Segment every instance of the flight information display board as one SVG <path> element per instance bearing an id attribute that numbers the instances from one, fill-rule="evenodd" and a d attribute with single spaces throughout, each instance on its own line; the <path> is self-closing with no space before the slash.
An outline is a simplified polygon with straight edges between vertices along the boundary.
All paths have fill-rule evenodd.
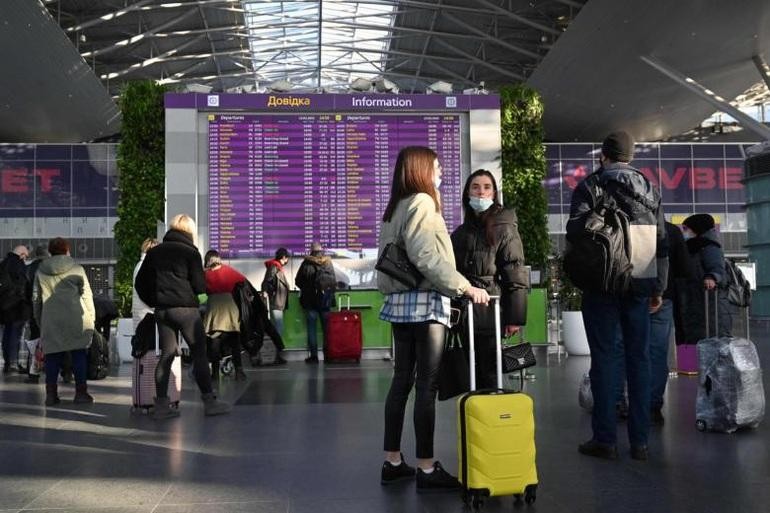
<path id="1" fill-rule="evenodd" d="M 461 123 L 460 114 L 208 114 L 209 181 L 209 231 L 210 247 L 217 248 L 224 257 L 246 257 L 272 254 L 279 246 L 294 252 L 305 253 L 313 241 L 320 241 L 326 248 L 355 251 L 376 250 L 382 215 L 390 195 L 392 173 L 399 150 L 406 146 L 426 146 L 437 151 L 443 170 L 441 191 L 444 217 L 450 231 L 461 223 Z"/>

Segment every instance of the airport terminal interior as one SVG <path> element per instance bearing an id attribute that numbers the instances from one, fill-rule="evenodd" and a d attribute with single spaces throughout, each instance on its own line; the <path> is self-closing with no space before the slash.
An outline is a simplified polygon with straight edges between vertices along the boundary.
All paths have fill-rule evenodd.
<path id="1" fill-rule="evenodd" d="M 633 513 L 770 512 L 770 438 L 762 394 L 770 380 L 759 367 L 770 357 L 770 2 L 753 0 L 743 2 L 575 0 L 1 0 L 0 46 L 5 72 L 0 74 L 0 259 L 38 258 L 64 238 L 93 293 L 96 315 L 105 310 L 105 362 L 88 361 L 103 374 L 87 381 L 92 405 L 65 371 L 57 383 L 60 402 L 54 401 L 42 362 L 46 339 L 34 337 L 30 314 L 8 314 L 5 263 L 0 264 L 0 330 L 4 335 L 0 389 L 0 512 L 119 513 L 221 512 L 346 513 L 501 511 Z M 536 485 L 523 501 L 516 491 L 465 503 L 460 489 L 419 493 L 414 478 L 382 485 L 385 406 L 394 373 L 395 337 L 391 323 L 379 318 L 393 306 L 378 287 L 379 236 L 399 151 L 410 146 L 429 146 L 441 164 L 441 215 L 450 234 L 464 221 L 463 187 L 473 170 L 486 169 L 501 188 L 499 199 L 517 208 L 527 265 L 523 327 L 512 340 L 531 343 L 536 364 L 503 377 L 503 387 L 533 399 Z M 627 415 L 617 410 L 617 459 L 595 458 L 577 451 L 593 435 L 587 378 L 592 362 L 579 302 L 582 293 L 565 278 L 561 267 L 574 188 L 600 165 L 608 133 L 630 133 L 633 166 L 655 190 L 667 221 L 686 230 L 694 214 L 707 214 L 724 255 L 741 274 L 741 299 L 731 299 L 732 337 L 724 347 L 757 347 L 746 353 L 719 352 L 720 370 L 735 366 L 728 379 L 716 379 L 704 345 L 668 343 L 668 382 L 660 417 L 650 423 L 647 459 L 632 455 Z M 181 381 L 177 418 L 156 419 L 158 400 L 140 400 L 144 369 L 156 352 L 133 358 L 132 284 L 143 238 L 163 237 L 179 213 L 194 217 L 193 237 L 202 260 L 210 248 L 258 289 L 277 260 L 287 279 L 286 311 L 271 318 L 286 348 L 276 352 L 274 329 L 256 330 L 265 347 L 243 347 L 243 374 L 230 357 L 214 364 L 213 395 L 233 408 L 228 414 L 206 416 L 212 397 L 197 388 L 189 344 L 181 340 L 176 378 Z M 358 353 L 334 361 L 321 349 L 315 362 L 308 350 L 308 330 L 315 325 L 322 349 L 333 335 L 306 317 L 297 277 L 301 266 L 322 253 L 330 259 L 338 318 L 356 322 Z M 456 397 L 436 402 L 433 455 L 451 475 L 462 477 L 460 403 Z M 750 388 L 752 409 L 728 414 L 756 417 L 733 433 L 702 423 L 700 398 L 723 386 L 734 403 Z M 408 400 L 400 452 L 409 466 L 417 463 L 413 391 Z M 520 479 L 523 471 L 512 466 L 493 482 Z M 499 457 L 507 461 L 528 459 L 519 446 Z M 32 304 L 36 281 L 30 280 L 24 300 Z M 728 417 L 727 401 L 712 411 Z"/>

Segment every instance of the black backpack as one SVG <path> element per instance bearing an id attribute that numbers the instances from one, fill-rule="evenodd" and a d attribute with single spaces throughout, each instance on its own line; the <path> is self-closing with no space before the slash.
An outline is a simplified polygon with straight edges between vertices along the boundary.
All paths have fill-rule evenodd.
<path id="1" fill-rule="evenodd" d="M 570 237 L 563 261 L 564 271 L 573 283 L 581 290 L 621 296 L 625 295 L 631 289 L 632 271 L 633 267 L 630 261 L 631 247 L 628 216 L 620 209 L 612 198 L 603 194 L 594 208 L 583 215 L 583 229 Z"/>
<path id="2" fill-rule="evenodd" d="M 732 304 L 741 307 L 748 307 L 751 303 L 751 288 L 750 284 L 734 261 L 726 257 L 725 264 L 726 286 L 728 294 L 728 301 Z"/>
<path id="3" fill-rule="evenodd" d="M 334 292 L 337 285 L 336 276 L 332 265 L 321 265 L 317 270 L 314 276 L 314 286 L 320 307 L 325 308 L 331 307 L 333 303 Z"/>
<path id="4" fill-rule="evenodd" d="M 109 370 L 109 345 L 102 335 L 98 331 L 94 330 L 92 341 L 91 345 L 88 350 L 88 356 L 87 379 L 92 380 L 100 380 L 107 377 Z"/>

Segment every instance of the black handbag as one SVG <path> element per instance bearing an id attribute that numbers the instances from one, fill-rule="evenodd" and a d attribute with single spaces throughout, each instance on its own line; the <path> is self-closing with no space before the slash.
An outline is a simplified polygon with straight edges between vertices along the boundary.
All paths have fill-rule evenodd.
<path id="1" fill-rule="evenodd" d="M 502 350 L 502 359 L 503 373 L 509 373 L 523 370 L 529 367 L 536 365 L 536 359 L 531 344 L 526 342 L 524 342 L 514 345 L 503 345 Z"/>
<path id="2" fill-rule="evenodd" d="M 375 269 L 406 285 L 411 289 L 415 289 L 423 279 L 422 274 L 409 260 L 405 249 L 395 243 L 388 243 L 384 248 L 377 261 Z"/>
<path id="3" fill-rule="evenodd" d="M 439 369 L 438 380 L 438 399 L 442 401 L 449 399 L 469 391 L 470 387 L 469 367 L 464 349 L 462 348 L 459 335 L 455 329 L 449 329 Z"/>

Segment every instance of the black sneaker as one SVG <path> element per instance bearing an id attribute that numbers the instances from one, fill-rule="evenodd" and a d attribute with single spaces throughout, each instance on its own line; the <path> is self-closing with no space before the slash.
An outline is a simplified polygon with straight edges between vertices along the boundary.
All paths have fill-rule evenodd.
<path id="1" fill-rule="evenodd" d="M 445 471 L 439 461 L 435 461 L 433 465 L 434 470 L 430 473 L 426 473 L 418 468 L 416 474 L 417 491 L 420 493 L 431 492 L 436 492 L 456 490 L 460 489 L 462 486 L 456 478 Z"/>
<path id="2" fill-rule="evenodd" d="M 604 444 L 594 440 L 591 440 L 579 445 L 578 450 L 580 453 L 586 455 L 604 459 L 614 460 L 618 458 L 617 447 L 612 444 Z"/>
<path id="3" fill-rule="evenodd" d="M 663 425 L 665 421 L 660 408 L 653 408 L 651 411 L 650 419 L 652 424 L 657 425 Z"/>
<path id="4" fill-rule="evenodd" d="M 415 468 L 408 466 L 402 456 L 401 464 L 395 465 L 387 461 L 384 461 L 381 472 L 381 485 L 387 485 L 415 477 Z"/>
<path id="5" fill-rule="evenodd" d="M 319 360 L 317 356 L 310 356 L 305 359 L 305 363 L 310 364 L 318 364 L 319 362 Z"/>

